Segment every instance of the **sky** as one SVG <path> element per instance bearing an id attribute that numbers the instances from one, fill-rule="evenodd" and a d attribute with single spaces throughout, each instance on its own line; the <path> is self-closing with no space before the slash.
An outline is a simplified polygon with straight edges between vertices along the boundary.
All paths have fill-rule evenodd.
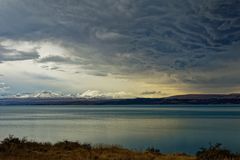
<path id="1" fill-rule="evenodd" d="M 0 96 L 27 96 L 31 95 L 54 96 L 101 97 L 121 98 L 144 97 L 162 97 L 181 94 L 204 93 L 233 93 L 240 92 L 240 0 L 104 0 L 40 0 L 36 1 L 30 0 L 0 0 Z"/>

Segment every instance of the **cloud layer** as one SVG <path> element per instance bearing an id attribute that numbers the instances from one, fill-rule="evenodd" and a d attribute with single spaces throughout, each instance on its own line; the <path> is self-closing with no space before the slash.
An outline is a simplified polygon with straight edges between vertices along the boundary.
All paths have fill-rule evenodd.
<path id="1" fill-rule="evenodd" d="M 76 73 L 82 73 L 93 76 L 120 78 L 143 81 L 144 83 L 158 85 L 169 85 L 186 92 L 220 92 L 239 91 L 240 75 L 239 66 L 240 58 L 240 0 L 234 0 L 227 1 L 221 0 L 188 0 L 184 1 L 174 0 L 95 0 L 61 0 L 57 2 L 49 0 L 34 1 L 28 0 L 2 0 L 0 4 L 0 37 L 2 42 L 0 46 L 0 62 L 32 60 L 45 69 L 58 71 L 69 72 L 68 66 Z M 62 49 L 40 49 L 47 44 L 58 46 Z"/>

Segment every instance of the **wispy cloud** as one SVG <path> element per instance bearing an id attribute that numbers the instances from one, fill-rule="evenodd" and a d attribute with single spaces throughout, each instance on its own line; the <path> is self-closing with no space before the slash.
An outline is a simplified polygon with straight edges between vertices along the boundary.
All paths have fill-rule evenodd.
<path id="1" fill-rule="evenodd" d="M 57 78 L 50 76 L 41 74 L 37 74 L 24 72 L 24 75 L 29 76 L 31 80 L 31 78 L 42 80 L 55 80 L 53 81 L 57 80 Z"/>
<path id="2" fill-rule="evenodd" d="M 6 91 L 6 90 L 10 88 L 10 87 L 5 84 L 6 83 L 0 82 L 0 92 Z"/>

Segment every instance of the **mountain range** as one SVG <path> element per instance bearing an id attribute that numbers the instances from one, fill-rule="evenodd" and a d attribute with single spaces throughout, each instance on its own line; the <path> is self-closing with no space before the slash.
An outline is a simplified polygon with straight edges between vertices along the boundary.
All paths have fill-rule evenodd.
<path id="1" fill-rule="evenodd" d="M 240 94 L 236 93 L 232 94 L 198 94 L 178 95 L 169 97 L 161 98 L 140 98 L 122 99 L 100 98 L 87 98 L 65 97 L 47 97 L 43 96 L 43 97 L 39 96 L 33 97 L 23 97 L 19 98 L 15 97 L 9 98 L 1 98 L 0 101 L 0 105 L 146 105 L 169 104 L 240 104 Z"/>

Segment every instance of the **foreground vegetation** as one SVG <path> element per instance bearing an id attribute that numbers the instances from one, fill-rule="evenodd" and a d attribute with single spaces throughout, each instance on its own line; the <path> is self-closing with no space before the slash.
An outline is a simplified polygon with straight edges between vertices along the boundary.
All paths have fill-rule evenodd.
<path id="1" fill-rule="evenodd" d="M 31 141 L 27 141 L 25 138 L 21 139 L 10 136 L 4 139 L 0 144 L 0 160 L 229 160 L 240 160 L 239 155 L 231 153 L 231 152 L 225 149 L 222 149 L 220 145 L 211 146 L 208 148 L 203 148 L 197 152 L 196 156 L 189 156 L 185 154 L 170 154 L 166 155 L 161 153 L 158 149 L 150 148 L 143 152 L 133 151 L 116 146 L 103 146 L 105 145 L 92 146 L 89 144 L 81 144 L 77 142 L 72 142 L 66 141 L 53 144 L 49 143 L 40 143 Z"/>

